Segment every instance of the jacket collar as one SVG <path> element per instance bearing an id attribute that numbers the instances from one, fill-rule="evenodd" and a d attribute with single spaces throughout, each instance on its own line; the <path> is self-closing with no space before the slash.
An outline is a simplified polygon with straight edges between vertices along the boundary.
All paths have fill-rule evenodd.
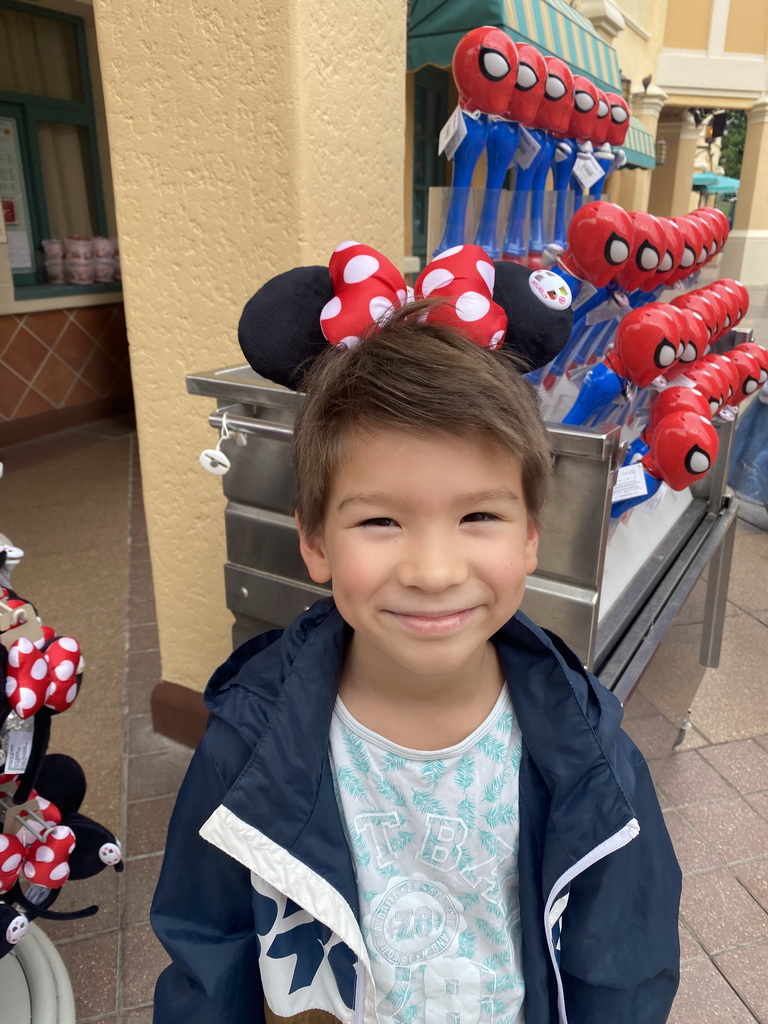
<path id="1" fill-rule="evenodd" d="M 242 647 L 210 681 L 204 700 L 213 713 L 228 721 L 253 746 L 252 756 L 223 801 L 225 807 L 334 883 L 354 909 L 357 903 L 353 872 L 335 799 L 328 755 L 328 736 L 349 630 L 330 598 L 317 603 L 285 632 L 274 631 Z M 584 669 L 563 643 L 519 613 L 494 638 L 504 670 L 527 752 L 552 796 L 550 823 L 556 831 L 564 859 L 575 863 L 634 817 L 622 788 L 617 765 L 612 761 L 621 717 L 620 705 Z"/>

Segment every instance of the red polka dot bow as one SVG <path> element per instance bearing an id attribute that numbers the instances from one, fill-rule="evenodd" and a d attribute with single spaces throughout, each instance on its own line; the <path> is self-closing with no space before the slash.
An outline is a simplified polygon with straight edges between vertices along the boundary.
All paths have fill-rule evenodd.
<path id="1" fill-rule="evenodd" d="M 71 637 L 58 637 L 51 640 L 43 652 L 27 638 L 17 639 L 9 648 L 6 672 L 5 692 L 12 708 L 19 718 L 26 719 L 34 715 L 44 706 L 55 712 L 67 710 L 75 700 L 79 687 L 78 678 L 83 670 L 83 662 L 78 641 Z"/>
<path id="2" fill-rule="evenodd" d="M 495 276 L 494 263 L 481 247 L 468 244 L 449 249 L 437 256 L 419 275 L 413 291 L 413 299 L 437 298 L 444 299 L 427 313 L 427 320 L 453 327 L 477 344 L 494 349 L 502 345 L 507 327 L 507 313 L 492 299 Z M 402 276 L 391 261 L 371 247 L 353 242 L 345 242 L 336 248 L 328 264 L 335 295 L 324 307 L 320 315 L 320 325 L 326 339 L 330 344 L 350 346 L 358 343 L 364 331 L 374 324 L 382 326 L 395 310 L 409 302 L 409 292 Z"/>

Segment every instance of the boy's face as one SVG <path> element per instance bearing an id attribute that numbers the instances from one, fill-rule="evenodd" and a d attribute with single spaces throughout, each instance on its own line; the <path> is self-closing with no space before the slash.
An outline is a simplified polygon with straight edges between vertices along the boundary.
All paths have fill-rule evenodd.
<path id="1" fill-rule="evenodd" d="M 388 669 L 394 682 L 425 676 L 436 682 L 476 670 L 489 638 L 517 611 L 523 598 L 526 575 L 535 570 L 538 534 L 528 517 L 523 497 L 520 465 L 515 458 L 474 439 L 438 434 L 420 439 L 395 430 L 383 430 L 371 436 L 349 439 L 346 457 L 332 484 L 321 534 L 313 541 L 301 538 L 302 555 L 315 582 L 332 581 L 334 598 L 341 615 L 355 631 L 353 643 L 357 660 Z"/>

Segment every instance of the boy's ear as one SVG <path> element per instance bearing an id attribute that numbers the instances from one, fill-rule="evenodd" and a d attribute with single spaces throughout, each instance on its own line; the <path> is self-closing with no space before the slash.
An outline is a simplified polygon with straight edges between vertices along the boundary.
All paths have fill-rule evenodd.
<path id="1" fill-rule="evenodd" d="M 328 583 L 331 578 L 330 564 L 326 554 L 323 539 L 321 534 L 312 540 L 308 539 L 303 530 L 298 514 L 295 514 L 295 520 L 299 535 L 300 551 L 311 578 L 315 583 Z"/>

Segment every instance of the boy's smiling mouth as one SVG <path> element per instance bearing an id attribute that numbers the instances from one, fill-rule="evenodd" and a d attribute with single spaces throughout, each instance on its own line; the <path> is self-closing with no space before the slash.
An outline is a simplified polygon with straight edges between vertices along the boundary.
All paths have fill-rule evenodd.
<path id="1" fill-rule="evenodd" d="M 415 612 L 399 612 L 390 610 L 389 614 L 397 621 L 411 631 L 426 634 L 442 634 L 451 632 L 462 627 L 479 606 L 473 606 L 468 608 L 444 612 L 425 611 Z"/>

